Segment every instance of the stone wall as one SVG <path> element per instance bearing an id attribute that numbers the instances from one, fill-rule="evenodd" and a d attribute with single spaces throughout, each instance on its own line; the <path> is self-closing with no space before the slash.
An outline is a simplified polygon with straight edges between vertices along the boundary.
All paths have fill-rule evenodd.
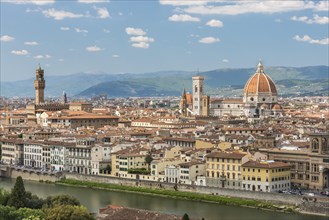
<path id="1" fill-rule="evenodd" d="M 303 196 L 285 194 L 275 193 L 262 192 L 239 190 L 225 189 L 213 187 L 201 186 L 195 186 L 179 184 L 177 186 L 178 191 L 194 192 L 206 194 L 218 195 L 223 196 L 243 198 L 274 202 L 274 203 L 281 204 L 298 205 L 303 202 L 302 198 Z M 158 182 L 143 180 L 139 180 L 125 179 L 109 176 L 103 176 L 81 175 L 73 174 L 69 173 L 65 173 L 65 177 L 68 179 L 72 179 L 84 181 L 89 181 L 96 182 L 107 183 L 131 186 L 138 186 L 150 188 L 156 188 L 169 189 L 174 190 L 175 184 L 171 183 Z"/>
<path id="2" fill-rule="evenodd" d="M 9 168 L 6 173 L 2 173 L 3 175 L 1 176 L 11 178 L 16 178 L 19 176 L 21 176 L 24 180 L 41 181 L 45 181 L 54 182 L 60 180 L 60 177 L 55 175 L 56 174 L 48 174 L 37 172 L 31 171 L 27 171 L 11 169 Z"/>

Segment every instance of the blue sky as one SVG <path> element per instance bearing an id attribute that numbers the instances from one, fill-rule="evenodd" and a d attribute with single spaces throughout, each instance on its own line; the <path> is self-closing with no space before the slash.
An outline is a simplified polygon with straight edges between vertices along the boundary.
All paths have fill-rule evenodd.
<path id="1" fill-rule="evenodd" d="M 47 75 L 60 75 L 80 72 L 135 73 L 169 70 L 205 71 L 222 68 L 256 67 L 259 59 L 263 60 L 264 66 L 288 66 L 328 65 L 329 36 L 328 1 L 206 1 L 175 1 L 155 0 L 141 1 L 73 0 L 67 1 L 43 0 L 1 0 L 1 81 L 10 81 L 34 77 L 34 72 L 39 62 Z"/>

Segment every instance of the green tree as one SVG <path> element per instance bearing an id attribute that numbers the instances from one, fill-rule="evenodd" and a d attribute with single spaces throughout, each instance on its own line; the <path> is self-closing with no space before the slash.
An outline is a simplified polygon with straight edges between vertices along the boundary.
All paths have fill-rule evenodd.
<path id="1" fill-rule="evenodd" d="M 45 200 L 41 198 L 40 198 L 37 196 L 32 194 L 32 193 L 28 191 L 27 190 L 26 195 L 27 200 L 26 207 L 33 209 L 41 209 L 45 203 Z"/>
<path id="2" fill-rule="evenodd" d="M 0 205 L 0 220 L 16 219 L 17 219 L 17 216 L 15 216 L 15 208 L 13 207 Z"/>
<path id="3" fill-rule="evenodd" d="M 145 159 L 145 163 L 149 164 L 148 165 L 148 170 L 150 170 L 150 165 L 153 160 L 151 153 L 150 152 L 146 155 Z"/>
<path id="4" fill-rule="evenodd" d="M 45 209 L 46 216 L 45 220 L 94 220 L 93 216 L 90 214 L 84 206 L 61 205 L 60 205 L 52 208 L 49 208 Z"/>
<path id="5" fill-rule="evenodd" d="M 40 209 L 39 209 L 21 208 L 19 209 L 14 211 L 14 215 L 17 216 L 17 220 L 35 220 L 40 219 L 40 220 L 45 218 L 45 213 Z"/>
<path id="6" fill-rule="evenodd" d="M 16 208 L 16 209 L 26 207 L 27 203 L 27 200 L 26 193 L 22 177 L 20 176 L 19 175 L 16 179 L 16 181 L 14 187 L 11 192 L 10 197 L 7 204 L 8 206 L 12 206 Z"/>
<path id="7" fill-rule="evenodd" d="M 49 196 L 47 197 L 46 202 L 47 207 L 50 208 L 57 206 L 69 205 L 74 206 L 79 206 L 80 204 L 80 203 L 75 197 L 68 195 L 66 195 L 62 194 L 64 195 Z"/>
<path id="8" fill-rule="evenodd" d="M 2 188 L 0 188 L 0 205 L 2 205 L 6 206 L 10 197 L 10 192 L 5 190 Z"/>
<path id="9" fill-rule="evenodd" d="M 189 220 L 189 217 L 187 213 L 185 213 L 182 218 L 182 220 Z"/>

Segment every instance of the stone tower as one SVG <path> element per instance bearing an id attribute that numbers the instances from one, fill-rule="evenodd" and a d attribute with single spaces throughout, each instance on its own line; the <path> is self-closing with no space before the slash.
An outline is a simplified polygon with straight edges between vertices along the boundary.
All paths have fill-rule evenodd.
<path id="1" fill-rule="evenodd" d="M 205 94 L 202 98 L 202 115 L 205 116 L 209 116 L 209 112 L 210 100 L 210 96 L 206 95 Z"/>
<path id="2" fill-rule="evenodd" d="M 41 69 L 40 64 L 38 69 L 36 69 L 36 79 L 34 80 L 35 94 L 35 104 L 39 104 L 44 103 L 44 94 L 45 84 L 44 75 L 44 71 L 45 70 Z"/>
<path id="3" fill-rule="evenodd" d="M 65 91 L 63 91 L 62 98 L 62 103 L 65 104 L 67 103 L 67 95 Z"/>
<path id="4" fill-rule="evenodd" d="M 192 87 L 193 93 L 193 113 L 196 115 L 202 115 L 202 101 L 203 93 L 204 87 L 203 89 L 204 81 L 204 77 L 202 76 L 194 76 L 192 77 L 193 85 L 193 89 Z"/>
<path id="5" fill-rule="evenodd" d="M 180 101 L 180 107 L 182 116 L 185 116 L 186 118 L 187 114 L 187 105 L 186 92 L 185 88 L 184 88 Z"/>

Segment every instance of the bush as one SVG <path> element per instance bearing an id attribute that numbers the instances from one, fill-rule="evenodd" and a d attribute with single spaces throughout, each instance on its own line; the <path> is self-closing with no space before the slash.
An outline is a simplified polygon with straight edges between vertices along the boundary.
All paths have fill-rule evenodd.
<path id="1" fill-rule="evenodd" d="M 56 206 L 65 205 L 79 206 L 80 204 L 80 203 L 76 198 L 69 195 L 59 195 L 55 196 L 48 196 L 45 203 L 47 208 L 51 208 Z"/>
<path id="2" fill-rule="evenodd" d="M 137 168 L 135 169 L 129 169 L 128 172 L 130 174 L 136 174 L 145 175 L 149 175 L 150 173 L 150 171 L 145 169 L 146 168 Z"/>
<path id="3" fill-rule="evenodd" d="M 45 219 L 48 220 L 57 220 L 61 219 L 66 220 L 64 219 L 75 220 L 94 220 L 94 219 L 84 206 L 78 206 L 64 205 L 61 205 L 57 206 L 52 207 L 54 208 L 49 208 L 45 209 L 46 217 Z"/>

